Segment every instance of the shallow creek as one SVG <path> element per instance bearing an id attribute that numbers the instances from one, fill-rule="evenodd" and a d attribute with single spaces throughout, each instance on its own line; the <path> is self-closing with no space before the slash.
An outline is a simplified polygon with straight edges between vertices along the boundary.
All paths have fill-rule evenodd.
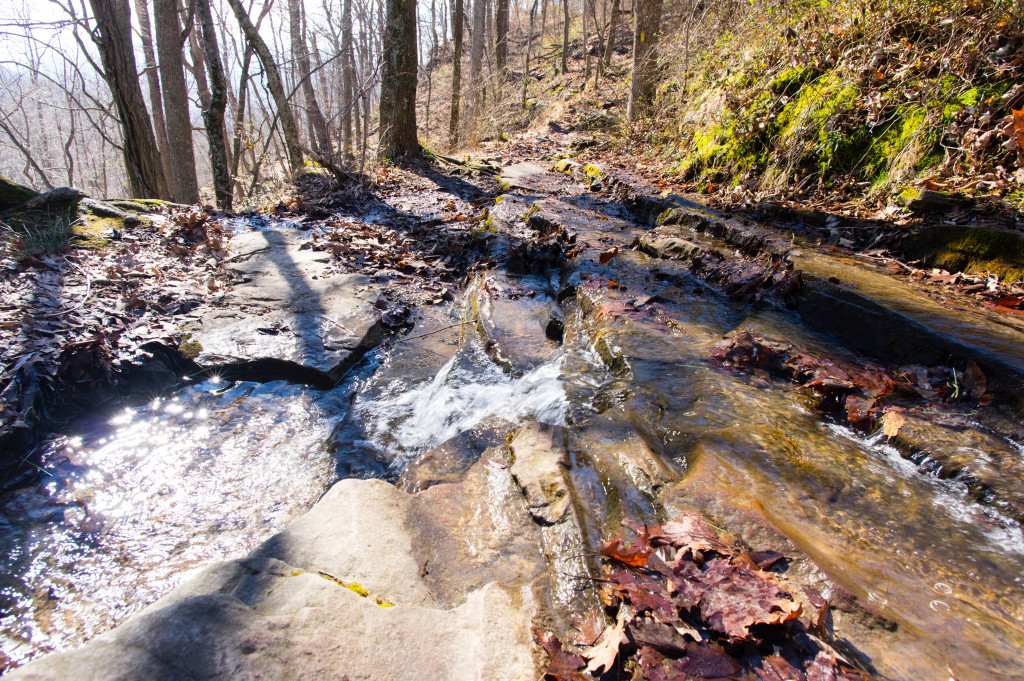
<path id="1" fill-rule="evenodd" d="M 282 383 L 192 384 L 143 406 L 79 422 L 48 445 L 37 483 L 6 492 L 1 499 L 0 652 L 17 664 L 51 650 L 65 649 L 103 631 L 167 592 L 192 567 L 243 555 L 306 509 L 338 477 L 380 477 L 395 481 L 420 455 L 452 438 L 497 420 L 513 424 L 536 420 L 569 427 L 573 490 L 588 552 L 613 533 L 624 516 L 659 522 L 674 509 L 699 508 L 743 535 L 745 513 L 764 519 L 789 539 L 802 555 L 790 568 L 812 581 L 826 573 L 869 609 L 874 620 L 837 618 L 837 633 L 888 676 L 903 679 L 939 678 L 948 663 L 959 679 L 1024 678 L 1019 662 L 1024 656 L 1024 536 L 1019 523 L 974 500 L 959 483 L 928 475 L 884 442 L 823 419 L 794 386 L 781 381 L 724 370 L 707 362 L 711 345 L 740 328 L 784 339 L 807 349 L 856 361 L 847 351 L 783 313 L 749 312 L 691 279 L 660 287 L 662 317 L 657 328 L 627 323 L 597 328 L 594 318 L 568 304 L 564 343 L 545 361 L 513 375 L 494 362 L 458 305 L 372 354 L 338 387 L 324 393 Z M 612 418 L 630 423 L 676 479 L 657 492 L 619 458 L 622 474 L 608 468 L 619 444 Z M 639 255 L 615 276 L 636 292 L 651 286 L 642 273 L 653 265 Z M 609 352 L 625 360 L 627 367 L 607 368 Z M 600 353 L 593 340 L 600 336 L 607 347 Z"/>

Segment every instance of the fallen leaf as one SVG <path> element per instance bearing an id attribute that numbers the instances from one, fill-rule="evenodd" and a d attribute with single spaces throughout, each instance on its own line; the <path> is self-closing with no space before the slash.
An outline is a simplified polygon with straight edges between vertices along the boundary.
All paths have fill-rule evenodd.
<path id="1" fill-rule="evenodd" d="M 700 610 L 704 619 L 713 630 L 737 639 L 743 639 L 749 637 L 749 627 L 758 624 L 780 624 L 796 618 L 800 612 L 800 605 L 772 581 L 762 578 L 748 569 L 730 564 L 723 560 L 716 559 L 707 563 L 707 569 L 700 580 L 704 593 L 700 602 Z"/>
<path id="2" fill-rule="evenodd" d="M 669 522 L 659 526 L 651 527 L 651 538 L 656 543 L 666 543 L 678 548 L 689 548 L 704 552 L 713 551 L 724 556 L 732 553 L 731 548 L 721 541 L 718 532 L 714 529 L 698 513 L 685 513 L 676 521 Z"/>
<path id="3" fill-rule="evenodd" d="M 606 628 L 602 635 L 592 647 L 582 654 L 590 661 L 586 668 L 586 672 L 603 673 L 611 669 L 618 655 L 620 645 L 624 638 L 624 633 L 628 620 L 627 608 L 620 607 L 616 623 Z"/>
<path id="4" fill-rule="evenodd" d="M 711 679 L 728 677 L 740 671 L 740 665 L 725 653 L 719 646 L 712 644 L 699 644 L 695 643 L 687 645 L 686 656 L 676 661 L 671 665 L 676 670 L 692 677 Z"/>
<path id="5" fill-rule="evenodd" d="M 624 545 L 621 536 L 612 541 L 605 544 L 600 551 L 601 555 L 609 557 L 634 567 L 641 567 L 646 565 L 652 549 L 649 542 L 650 535 L 646 526 L 640 526 L 643 528 L 638 533 L 632 545 L 628 548 Z"/>
<path id="6" fill-rule="evenodd" d="M 548 632 L 543 632 L 535 627 L 533 632 L 534 640 L 548 653 L 549 661 L 545 670 L 545 676 L 566 681 L 593 681 L 591 677 L 578 671 L 585 665 L 583 659 L 579 656 L 564 650 L 561 643 L 555 634 Z"/>
<path id="7" fill-rule="evenodd" d="M 884 413 L 881 420 L 885 436 L 891 438 L 896 436 L 901 428 L 906 422 L 906 417 L 899 411 L 895 410 L 891 410 Z"/>
<path id="8" fill-rule="evenodd" d="M 613 249 L 603 252 L 599 255 L 599 260 L 600 264 L 605 264 L 614 258 L 618 255 L 619 251 L 618 247 L 613 248 Z"/>

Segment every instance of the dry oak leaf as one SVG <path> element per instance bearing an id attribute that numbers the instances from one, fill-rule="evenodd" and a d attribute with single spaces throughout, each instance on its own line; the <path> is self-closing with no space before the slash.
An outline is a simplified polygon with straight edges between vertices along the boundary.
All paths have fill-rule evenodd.
<path id="1" fill-rule="evenodd" d="M 603 673 L 611 669 L 618 655 L 620 645 L 623 641 L 625 628 L 630 618 L 625 607 L 620 607 L 615 625 L 608 626 L 591 649 L 584 651 L 583 656 L 589 660 L 586 671 L 591 672 Z"/>
<path id="2" fill-rule="evenodd" d="M 906 422 L 906 418 L 904 414 L 896 410 L 891 410 L 884 413 L 881 420 L 885 436 L 891 438 L 896 436 L 901 428 Z"/>

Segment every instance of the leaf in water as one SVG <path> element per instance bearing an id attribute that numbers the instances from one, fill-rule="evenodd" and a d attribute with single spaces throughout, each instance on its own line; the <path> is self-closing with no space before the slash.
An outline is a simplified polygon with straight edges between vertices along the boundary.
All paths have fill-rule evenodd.
<path id="1" fill-rule="evenodd" d="M 646 565 L 651 552 L 650 537 L 647 526 L 643 524 L 632 545 L 628 548 L 624 545 L 621 536 L 612 541 L 605 544 L 600 551 L 600 554 L 614 559 L 631 566 L 641 567 Z"/>
<path id="2" fill-rule="evenodd" d="M 988 389 L 987 379 L 983 371 L 977 363 L 972 360 L 967 360 L 965 365 L 962 371 L 957 371 L 957 378 L 961 392 L 965 397 L 974 398 L 980 398 Z"/>
<path id="3" fill-rule="evenodd" d="M 709 525 L 698 513 L 684 513 L 679 520 L 652 527 L 651 532 L 651 537 L 656 543 L 663 542 L 678 548 L 689 548 L 704 552 L 713 551 L 727 557 L 733 553 L 730 547 L 721 541 L 718 532 Z"/>
<path id="4" fill-rule="evenodd" d="M 906 422 L 906 417 L 900 410 L 892 409 L 884 413 L 881 420 L 885 436 L 890 438 L 894 437 L 898 434 L 899 430 Z"/>
<path id="5" fill-rule="evenodd" d="M 533 632 L 534 640 L 548 653 L 549 661 L 545 670 L 545 676 L 566 681 L 592 681 L 592 677 L 579 671 L 584 665 L 583 659 L 578 655 L 565 651 L 556 635 L 550 632 L 543 632 L 535 628 Z"/>
<path id="6" fill-rule="evenodd" d="M 795 667 L 788 661 L 784 658 L 778 655 L 774 655 L 758 661 L 755 665 L 751 665 L 758 681 L 806 681 L 806 676 L 803 671 Z"/>
<path id="7" fill-rule="evenodd" d="M 691 677 L 711 679 L 728 677 L 740 671 L 740 666 L 718 646 L 713 644 L 699 644 L 695 643 L 687 645 L 686 656 L 674 662 L 673 668 Z"/>
<path id="8" fill-rule="evenodd" d="M 758 624 L 779 624 L 796 618 L 800 612 L 800 605 L 796 602 L 774 582 L 760 577 L 748 569 L 732 565 L 716 558 L 707 564 L 707 569 L 700 581 L 705 591 L 700 603 L 701 614 L 712 629 L 740 640 L 749 636 L 749 627 Z"/>
<path id="9" fill-rule="evenodd" d="M 619 251 L 618 246 L 612 249 L 601 253 L 599 259 L 600 264 L 605 264 L 607 263 L 618 255 Z"/>

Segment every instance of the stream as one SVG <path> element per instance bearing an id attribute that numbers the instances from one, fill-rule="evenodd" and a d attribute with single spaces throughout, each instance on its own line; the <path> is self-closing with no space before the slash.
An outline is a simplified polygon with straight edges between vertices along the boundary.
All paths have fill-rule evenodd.
<path id="1" fill-rule="evenodd" d="M 965 679 L 1024 678 L 1019 662 L 1024 656 L 1024 533 L 1019 522 L 994 505 L 980 503 L 962 483 L 908 460 L 881 436 L 864 435 L 817 413 L 796 385 L 760 374 L 731 371 L 709 363 L 710 350 L 724 335 L 743 330 L 771 336 L 827 356 L 862 361 L 832 338 L 804 327 L 795 315 L 769 309 L 752 311 L 707 287 L 684 270 L 639 253 L 622 254 L 608 265 L 622 291 L 603 289 L 564 300 L 564 340 L 557 344 L 519 324 L 556 298 L 558 276 L 533 278 L 494 273 L 491 285 L 417 319 L 414 328 L 369 354 L 338 386 L 325 392 L 285 383 L 207 382 L 186 386 L 141 406 L 80 420 L 46 445 L 37 481 L 2 494 L 0 589 L 0 653 L 14 665 L 75 645 L 119 623 L 181 582 L 189 570 L 211 562 L 243 556 L 306 510 L 337 479 L 379 477 L 413 489 L 455 478 L 487 447 L 499 446 L 517 426 L 534 420 L 567 427 L 572 460 L 569 473 L 588 551 L 615 534 L 623 517 L 660 523 L 671 511 L 697 508 L 755 540 L 759 521 L 774 528 L 800 553 L 789 569 L 810 581 L 830 578 L 843 586 L 826 595 L 841 605 L 852 597 L 864 606 L 840 607 L 834 618 L 841 639 L 891 679 L 939 678 L 949 664 Z M 507 306 L 490 321 L 508 328 L 502 341 L 536 357 L 511 370 L 495 360 L 490 343 L 477 330 L 475 296 L 489 296 Z M 636 432 L 672 480 L 655 491 L 648 476 L 623 455 L 624 431 Z M 659 295 L 658 319 L 601 314 L 643 291 Z M 502 286 L 529 289 L 529 296 L 502 298 Z M 1003 433 L 1005 445 L 1024 457 L 1015 433 Z M 444 461 L 429 455 L 447 447 Z"/>

